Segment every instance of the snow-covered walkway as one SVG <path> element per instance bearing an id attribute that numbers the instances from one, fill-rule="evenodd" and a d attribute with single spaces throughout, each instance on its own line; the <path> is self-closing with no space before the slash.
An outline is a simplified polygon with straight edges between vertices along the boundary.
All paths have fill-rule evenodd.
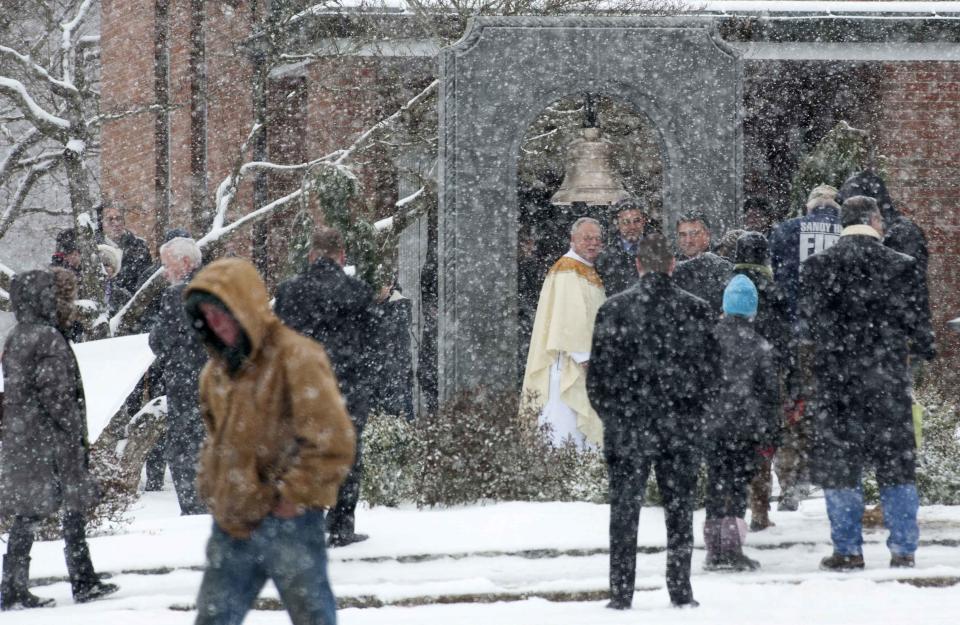
<path id="1" fill-rule="evenodd" d="M 884 530 L 866 534 L 866 571 L 850 574 L 827 574 L 816 569 L 820 558 L 830 552 L 828 527 L 822 499 L 811 499 L 796 513 L 772 513 L 777 526 L 749 537 L 748 554 L 762 563 L 762 571 L 746 574 L 702 573 L 703 553 L 700 535 L 694 557 L 694 592 L 702 606 L 696 610 L 670 609 L 663 578 L 665 534 L 661 509 L 644 509 L 641 518 L 636 598 L 632 612 L 620 613 L 605 610 L 608 509 L 604 506 L 573 503 L 506 503 L 438 510 L 376 508 L 358 512 L 358 530 L 372 535 L 369 541 L 331 551 L 330 576 L 343 608 L 339 613 L 340 625 L 468 625 L 488 623 L 499 625 L 634 623 L 677 623 L 718 625 L 955 623 L 960 607 L 960 507 L 928 507 L 921 509 L 921 541 L 917 570 L 889 570 Z M 3 614 L 2 623 L 176 625 L 192 623 L 195 613 L 190 611 L 201 579 L 209 517 L 179 517 L 173 492 L 146 493 L 132 512 L 131 524 L 90 539 L 96 568 L 109 573 L 122 590 L 108 599 L 82 606 L 71 603 L 60 542 L 38 542 L 33 549 L 32 579 L 45 578 L 33 592 L 57 598 L 59 608 Z M 268 585 L 257 610 L 249 614 L 246 624 L 287 623 L 286 613 L 273 610 L 277 592 Z M 698 535 L 704 512 L 696 515 Z"/>

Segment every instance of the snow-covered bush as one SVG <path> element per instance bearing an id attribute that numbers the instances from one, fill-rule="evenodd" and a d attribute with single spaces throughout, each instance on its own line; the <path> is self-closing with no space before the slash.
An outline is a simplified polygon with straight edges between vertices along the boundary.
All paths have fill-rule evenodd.
<path id="1" fill-rule="evenodd" d="M 477 390 L 464 393 L 441 408 L 437 413 L 418 420 L 425 448 L 418 503 L 425 505 L 452 505 L 488 500 L 534 500 L 546 498 L 551 489 L 548 483 L 554 470 L 548 463 L 549 444 L 537 425 L 537 417 L 526 414 L 520 415 L 516 398 Z"/>
<path id="2" fill-rule="evenodd" d="M 915 389 L 915 400 L 925 407 L 922 431 L 922 444 L 918 454 L 916 483 L 922 505 L 938 504 L 953 505 L 960 504 L 960 414 L 952 401 L 945 399 L 944 394 L 932 379 Z M 867 503 L 880 503 L 879 490 L 874 472 L 869 471 L 864 479 L 864 496 Z"/>
<path id="3" fill-rule="evenodd" d="M 923 437 L 917 470 L 917 484 L 922 504 L 960 504 L 960 415 L 955 404 L 945 399 L 931 384 L 917 391 L 917 400 L 927 408 L 923 420 Z"/>
<path id="4" fill-rule="evenodd" d="M 537 425 L 536 414 L 519 413 L 516 398 L 489 395 L 480 390 L 462 395 L 435 415 L 424 417 L 411 424 L 395 417 L 373 416 L 364 430 L 364 473 L 361 496 L 371 505 L 396 505 L 403 502 L 414 502 L 421 506 L 465 504 L 488 500 L 559 501 L 606 501 L 606 467 L 599 452 L 579 452 L 572 444 L 556 449 L 550 446 L 548 432 Z"/>
<path id="5" fill-rule="evenodd" d="M 369 418 L 363 433 L 364 472 L 361 487 L 361 498 L 371 505 L 394 506 L 417 501 L 417 484 L 422 467 L 423 443 L 414 424 L 396 416 L 376 414 Z"/>

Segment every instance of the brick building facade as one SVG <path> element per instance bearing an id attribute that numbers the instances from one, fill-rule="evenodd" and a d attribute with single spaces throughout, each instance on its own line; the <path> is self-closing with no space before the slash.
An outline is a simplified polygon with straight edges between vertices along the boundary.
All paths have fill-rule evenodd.
<path id="1" fill-rule="evenodd" d="M 888 164 L 890 190 L 902 211 L 925 229 L 931 245 L 930 287 L 939 343 L 956 355 L 956 340 L 944 328 L 944 322 L 960 313 L 960 70 L 955 52 L 960 36 L 952 18 L 920 14 L 929 29 L 918 32 L 916 16 L 902 22 L 818 14 L 791 15 L 781 23 L 768 7 L 750 15 L 728 12 L 709 2 L 706 11 L 719 17 L 722 36 L 744 52 L 746 110 L 744 191 L 769 195 L 780 210 L 785 209 L 790 177 L 799 157 L 831 127 L 826 121 L 844 119 L 869 128 Z M 157 115 L 166 115 L 169 131 L 169 226 L 189 227 L 191 222 L 190 109 L 189 32 L 190 0 L 102 0 L 103 109 L 108 112 L 140 111 L 103 124 L 103 196 L 129 206 L 134 229 L 157 245 Z M 355 54 L 311 61 L 292 61 L 273 70 L 268 81 L 268 157 L 278 163 L 298 163 L 348 145 L 364 130 L 395 109 L 433 77 L 435 40 L 420 38 L 419 52 L 378 55 Z M 206 2 L 206 151 L 208 203 L 234 164 L 254 118 L 250 42 L 252 20 L 248 2 Z M 354 164 L 363 189 L 364 208 L 373 218 L 388 213 L 402 190 L 395 162 L 377 157 L 375 148 Z M 156 6 L 168 1 L 169 112 L 156 111 Z M 270 225 L 272 253 L 283 254 L 285 216 L 278 216 Z M 248 181 L 233 206 L 237 215 L 252 209 L 253 195 Z M 269 197 L 276 198 L 299 181 L 278 176 L 270 180 Z M 803 68 L 805 94 L 790 91 L 788 67 Z M 840 87 L 844 77 L 862 73 L 853 102 Z M 759 106 L 770 117 L 751 127 L 751 111 Z M 248 235 L 237 246 L 242 253 L 250 251 Z M 795 24 L 804 20 L 813 26 L 802 32 Z M 785 11 L 796 11 L 797 3 L 786 3 Z M 809 104 L 821 96 L 825 103 Z"/>

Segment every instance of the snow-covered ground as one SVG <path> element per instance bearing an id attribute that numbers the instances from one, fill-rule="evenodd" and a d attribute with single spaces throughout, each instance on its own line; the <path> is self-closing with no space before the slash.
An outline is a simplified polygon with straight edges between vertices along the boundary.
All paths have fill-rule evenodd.
<path id="1" fill-rule="evenodd" d="M 607 506 L 579 503 L 506 503 L 432 510 L 374 508 L 359 510 L 357 530 L 371 535 L 369 541 L 330 551 L 330 573 L 337 596 L 349 606 L 339 611 L 340 625 L 477 625 L 559 625 L 621 623 L 674 623 L 719 625 L 955 623 L 960 610 L 960 586 L 954 585 L 960 578 L 960 507 L 928 507 L 921 509 L 921 544 L 917 570 L 889 570 L 884 530 L 866 534 L 866 571 L 846 574 L 821 573 L 816 564 L 830 551 L 828 526 L 822 499 L 805 500 L 799 512 L 771 514 L 778 526 L 749 536 L 747 553 L 762 563 L 762 571 L 746 574 L 704 573 L 701 536 L 694 555 L 694 592 L 702 606 L 695 610 L 672 610 L 664 587 L 663 516 L 659 508 L 645 508 L 641 516 L 637 587 L 633 610 L 623 613 L 604 609 L 607 580 Z M 199 584 L 210 517 L 181 517 L 169 483 L 165 492 L 144 494 L 131 511 L 129 524 L 90 538 L 93 559 L 98 570 L 109 573 L 122 590 L 107 599 L 84 605 L 72 604 L 60 542 L 37 542 L 33 549 L 32 578 L 39 581 L 35 594 L 57 598 L 57 608 L 3 614 L 3 624 L 88 624 L 181 625 L 194 622 L 192 608 Z M 246 624 L 289 623 L 285 612 L 260 608 L 249 614 Z M 261 596 L 274 599 L 277 593 L 269 584 Z M 917 587 L 919 580 L 938 582 L 939 587 Z M 697 534 L 703 522 L 702 509 L 696 516 Z"/>

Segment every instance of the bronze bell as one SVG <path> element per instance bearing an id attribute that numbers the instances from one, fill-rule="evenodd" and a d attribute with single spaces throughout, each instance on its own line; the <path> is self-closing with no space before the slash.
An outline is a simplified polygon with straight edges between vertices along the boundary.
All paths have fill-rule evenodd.
<path id="1" fill-rule="evenodd" d="M 570 205 L 576 203 L 583 203 L 587 205 L 610 205 L 630 196 L 610 168 L 610 155 L 614 143 L 600 137 L 600 129 L 595 127 L 586 127 L 581 130 L 581 136 L 569 144 L 566 161 L 566 171 L 563 183 L 551 199 L 551 203 L 557 205 Z"/>

